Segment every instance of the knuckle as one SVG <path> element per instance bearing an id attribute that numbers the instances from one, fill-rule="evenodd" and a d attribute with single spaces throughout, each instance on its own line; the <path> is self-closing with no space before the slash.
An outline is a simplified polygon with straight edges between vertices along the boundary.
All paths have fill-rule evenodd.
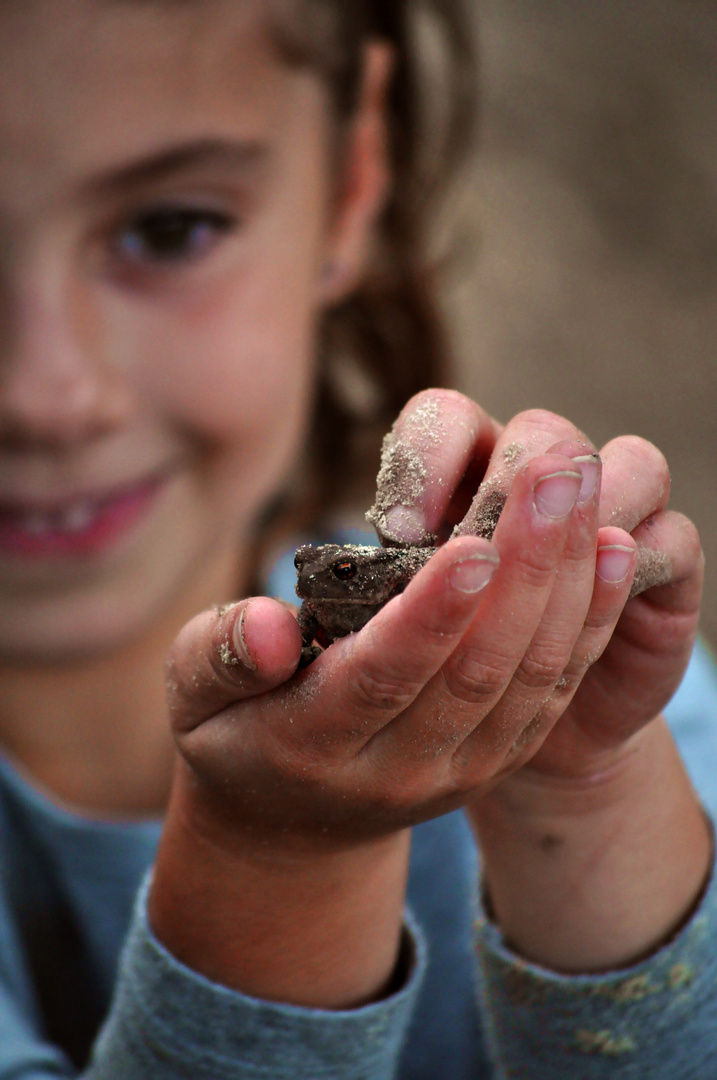
<path id="1" fill-rule="evenodd" d="M 598 608 L 592 607 L 585 617 L 583 628 L 583 634 L 594 637 L 611 628 L 619 616 L 624 606 L 624 594 L 611 590 L 606 596 L 604 601 Z"/>
<path id="2" fill-rule="evenodd" d="M 483 650 L 468 649 L 463 651 L 460 657 L 444 669 L 444 677 L 448 690 L 454 698 L 468 704 L 477 705 L 488 703 L 500 696 L 510 678 L 510 666 L 504 656 L 486 654 Z"/>
<path id="3" fill-rule="evenodd" d="M 595 539 L 592 533 L 582 530 L 577 537 L 570 537 L 562 552 L 560 569 L 562 574 L 568 577 L 571 583 L 575 582 L 589 598 L 592 585 L 592 580 L 587 577 L 587 573 L 594 574 L 595 554 Z"/>
<path id="4" fill-rule="evenodd" d="M 572 698 L 580 684 L 585 673 L 590 666 L 590 662 L 584 656 L 578 660 L 569 664 L 563 671 L 555 684 L 553 695 L 555 698 L 561 701 Z"/>
<path id="5" fill-rule="evenodd" d="M 516 554 L 514 561 L 514 570 L 523 588 L 538 590 L 544 588 L 547 583 L 552 580 L 560 553 L 549 547 L 540 548 L 536 546 Z"/>
<path id="6" fill-rule="evenodd" d="M 455 625 L 451 626 L 451 616 L 432 605 L 427 605 L 424 609 L 417 612 L 414 617 L 415 621 L 414 635 L 421 646 L 431 651 L 436 649 L 445 650 L 451 639 L 455 640 L 457 633 Z"/>
<path id="7" fill-rule="evenodd" d="M 411 684 L 389 672 L 364 667 L 357 672 L 353 685 L 353 696 L 359 711 L 394 713 L 401 711 L 409 705 L 420 689 L 419 685 Z"/>
<path id="8" fill-rule="evenodd" d="M 419 635 L 428 646 L 442 645 L 446 644 L 446 635 L 445 616 L 432 605 L 427 605 L 414 612 L 414 635 Z"/>
<path id="9" fill-rule="evenodd" d="M 546 691 L 552 689 L 559 680 L 564 667 L 564 660 L 559 660 L 555 649 L 533 648 L 524 656 L 515 672 L 514 678 L 521 686 L 530 691 Z"/>
<path id="10" fill-rule="evenodd" d="M 563 669 L 554 689 L 562 694 L 573 693 L 584 677 L 586 673 L 601 657 L 610 639 L 609 634 L 597 632 L 590 632 L 586 630 L 577 644 L 568 662 Z"/>

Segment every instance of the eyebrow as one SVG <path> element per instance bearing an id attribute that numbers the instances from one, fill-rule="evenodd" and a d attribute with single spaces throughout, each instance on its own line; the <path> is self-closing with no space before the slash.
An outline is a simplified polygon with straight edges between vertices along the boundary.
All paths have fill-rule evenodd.
<path id="1" fill-rule="evenodd" d="M 90 195 L 105 195 L 165 179 L 181 172 L 208 166 L 236 169 L 248 169 L 265 160 L 268 155 L 268 147 L 260 141 L 238 141 L 209 138 L 204 138 L 168 147 L 156 153 L 102 173 L 90 179 L 85 186 Z"/>

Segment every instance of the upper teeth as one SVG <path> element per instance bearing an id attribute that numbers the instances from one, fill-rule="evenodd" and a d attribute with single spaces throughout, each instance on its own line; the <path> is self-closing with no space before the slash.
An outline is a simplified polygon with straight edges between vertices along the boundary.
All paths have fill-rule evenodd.
<path id="1" fill-rule="evenodd" d="M 89 502 L 79 502 L 63 510 L 59 516 L 60 528 L 67 531 L 80 531 L 88 527 L 94 516 L 93 508 Z"/>
<path id="2" fill-rule="evenodd" d="M 81 501 L 56 511 L 33 511 L 24 517 L 24 527 L 27 532 L 36 536 L 40 536 L 59 531 L 72 532 L 78 532 L 88 527 L 95 515 L 95 511 L 91 503 L 87 501 Z"/>

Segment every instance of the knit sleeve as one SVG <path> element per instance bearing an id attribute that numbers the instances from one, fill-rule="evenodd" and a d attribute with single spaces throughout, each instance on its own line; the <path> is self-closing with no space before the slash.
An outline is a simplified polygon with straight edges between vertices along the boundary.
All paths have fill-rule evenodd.
<path id="1" fill-rule="evenodd" d="M 714 875 L 691 921 L 671 942 L 647 960 L 630 968 L 598 976 L 561 976 L 521 960 L 507 949 L 497 928 L 482 913 L 476 925 L 480 996 L 499 1080 L 604 1080 L 638 1080 L 701 1080 L 717 1074 L 717 885 Z"/>
<path id="2" fill-rule="evenodd" d="M 385 1000 L 356 1010 L 330 1012 L 259 1001 L 215 984 L 182 965 L 154 938 L 146 918 L 147 885 L 141 892 L 123 957 L 113 1007 L 96 1046 L 86 1080 L 187 1080 L 296 1080 L 297 1076 L 313 1080 L 391 1080 L 396 1074 L 400 1050 L 412 1013 L 425 965 L 424 945 L 414 925 L 406 931 L 406 946 L 409 951 L 408 974 L 401 988 Z"/>

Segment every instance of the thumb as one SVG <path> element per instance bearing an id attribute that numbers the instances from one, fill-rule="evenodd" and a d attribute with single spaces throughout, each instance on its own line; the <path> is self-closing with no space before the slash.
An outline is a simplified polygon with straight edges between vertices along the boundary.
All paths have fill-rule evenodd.
<path id="1" fill-rule="evenodd" d="M 169 710 L 175 730 L 185 732 L 193 729 L 215 714 L 238 702 L 265 693 L 286 681 L 296 672 L 301 650 L 301 634 L 295 618 L 287 606 L 278 601 L 261 597 L 242 601 L 228 608 L 204 612 L 193 619 L 182 629 L 172 648 L 167 667 L 167 690 Z"/>

